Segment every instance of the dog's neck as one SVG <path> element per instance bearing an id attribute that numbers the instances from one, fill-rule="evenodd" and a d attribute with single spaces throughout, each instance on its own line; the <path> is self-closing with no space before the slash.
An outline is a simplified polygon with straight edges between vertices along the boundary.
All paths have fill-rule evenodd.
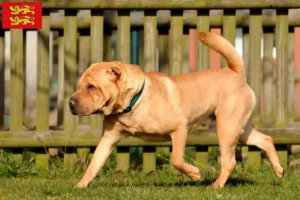
<path id="1" fill-rule="evenodd" d="M 129 106 L 123 111 L 123 113 L 127 113 L 131 111 L 133 107 L 140 97 L 143 91 L 145 83 L 145 82 L 144 80 L 142 87 L 138 93 L 134 95 L 130 102 Z"/>

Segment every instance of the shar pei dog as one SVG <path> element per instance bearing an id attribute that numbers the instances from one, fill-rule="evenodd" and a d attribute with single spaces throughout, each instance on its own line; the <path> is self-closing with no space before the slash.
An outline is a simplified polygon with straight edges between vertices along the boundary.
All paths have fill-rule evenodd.
<path id="1" fill-rule="evenodd" d="M 228 178 L 236 166 L 235 149 L 238 142 L 248 145 L 255 145 L 266 153 L 272 165 L 273 171 L 279 179 L 283 177 L 284 171 L 280 163 L 272 138 L 260 132 L 253 127 L 251 120 L 252 113 L 255 106 L 256 100 L 253 90 L 247 85 L 244 75 L 244 62 L 232 45 L 224 37 L 211 33 L 201 32 L 198 37 L 202 42 L 221 54 L 227 61 L 228 68 L 204 70 L 181 75 L 169 76 L 156 72 L 144 73 L 139 66 L 115 61 L 94 63 L 83 73 L 78 82 L 78 90 L 70 96 L 69 105 L 71 112 L 75 115 L 85 116 L 95 114 L 104 114 L 104 123 L 103 134 L 92 159 L 83 177 L 77 185 L 78 188 L 85 188 L 92 181 L 104 165 L 117 144 L 121 139 L 130 136 L 136 137 L 148 141 L 172 141 L 172 163 L 175 168 L 193 180 L 201 180 L 201 174 L 198 168 L 184 161 L 184 152 L 189 129 L 214 115 L 216 120 L 216 131 L 219 143 L 221 170 L 220 174 L 213 184 L 213 187 L 220 188 L 224 187 Z"/>

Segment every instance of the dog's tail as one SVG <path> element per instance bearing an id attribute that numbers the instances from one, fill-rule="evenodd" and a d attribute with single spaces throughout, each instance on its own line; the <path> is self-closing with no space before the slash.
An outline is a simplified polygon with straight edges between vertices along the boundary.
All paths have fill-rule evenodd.
<path id="1" fill-rule="evenodd" d="M 199 35 L 199 39 L 205 44 L 221 54 L 223 56 L 224 56 L 227 62 L 229 68 L 241 75 L 244 76 L 244 63 L 241 57 L 236 50 L 232 44 L 224 38 L 223 37 L 213 33 L 207 32 L 200 32 Z"/>

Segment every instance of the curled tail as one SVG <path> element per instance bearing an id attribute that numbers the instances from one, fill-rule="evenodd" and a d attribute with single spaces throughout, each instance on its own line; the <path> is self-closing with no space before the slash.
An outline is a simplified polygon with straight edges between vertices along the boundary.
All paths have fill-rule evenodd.
<path id="1" fill-rule="evenodd" d="M 226 60 L 229 68 L 241 75 L 244 76 L 244 63 L 241 57 L 236 50 L 232 44 L 224 38 L 223 37 L 213 33 L 207 32 L 200 32 L 199 35 L 199 39 L 205 44 L 221 54 Z"/>

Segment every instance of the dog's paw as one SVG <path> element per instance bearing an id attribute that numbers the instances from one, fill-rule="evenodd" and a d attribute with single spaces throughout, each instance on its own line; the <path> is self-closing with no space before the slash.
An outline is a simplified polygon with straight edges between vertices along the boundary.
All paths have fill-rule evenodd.
<path id="1" fill-rule="evenodd" d="M 219 189 L 224 188 L 224 185 L 223 185 L 216 181 L 217 182 L 214 182 L 211 186 L 210 184 L 209 189 Z"/>
<path id="2" fill-rule="evenodd" d="M 192 172 L 191 172 L 186 175 L 194 181 L 200 181 L 202 177 L 200 171 L 197 167 L 192 167 L 194 168 Z"/>
<path id="3" fill-rule="evenodd" d="M 279 166 L 278 167 L 274 167 L 274 171 L 276 175 L 279 179 L 282 179 L 284 176 L 284 171 L 283 167 Z"/>
<path id="4" fill-rule="evenodd" d="M 82 189 L 87 188 L 87 186 L 88 184 L 81 181 L 75 186 L 75 188 Z"/>

